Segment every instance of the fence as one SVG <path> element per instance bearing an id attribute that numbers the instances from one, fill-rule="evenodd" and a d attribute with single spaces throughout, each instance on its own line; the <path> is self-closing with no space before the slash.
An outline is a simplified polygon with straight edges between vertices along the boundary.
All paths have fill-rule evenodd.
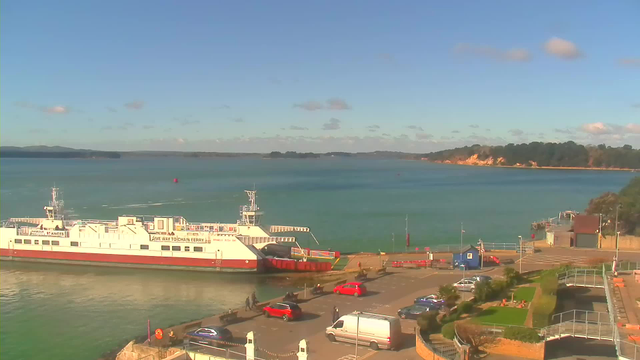
<path id="1" fill-rule="evenodd" d="M 484 249 L 487 251 L 505 250 L 514 251 L 520 251 L 520 246 L 516 243 L 484 243 Z M 459 244 L 445 244 L 441 245 L 438 245 L 432 248 L 432 252 L 446 252 L 459 253 L 461 248 Z M 523 244 L 522 247 L 523 252 L 528 253 L 533 253 L 534 249 L 533 245 Z M 463 248 L 467 246 L 468 245 L 463 245 Z"/>
<path id="2" fill-rule="evenodd" d="M 632 342 L 621 339 L 618 327 L 614 325 L 613 332 L 613 340 L 615 344 L 618 357 L 621 359 L 634 359 L 632 360 L 640 359 L 640 346 L 639 346 Z M 614 289 L 609 281 L 610 272 L 611 266 L 610 264 L 603 264 L 603 277 L 605 293 L 607 299 L 607 303 L 610 320 L 615 325 L 616 315 L 616 310 L 614 306 L 614 299 L 611 292 L 615 290 Z M 636 264 L 630 262 L 626 262 L 629 265 L 633 264 L 637 266 Z M 625 270 L 631 270 L 630 266 Z M 622 266 L 625 262 L 619 264 Z"/>
<path id="3" fill-rule="evenodd" d="M 613 323 L 608 313 L 582 310 L 571 310 L 565 312 L 553 315 L 552 320 L 553 324 L 543 329 L 545 339 L 550 340 L 568 336 L 602 340 L 614 340 L 615 336 L 614 333 L 617 326 Z"/>
<path id="4" fill-rule="evenodd" d="M 419 327 L 415 327 L 416 341 L 416 346 L 421 345 L 434 355 L 448 360 L 460 360 L 460 355 L 458 349 L 453 345 L 445 344 L 441 343 L 437 344 L 423 338 L 420 331 Z"/>
<path id="5" fill-rule="evenodd" d="M 604 288 L 603 270 L 596 268 L 573 268 L 569 270 L 558 274 L 558 283 L 567 286 L 592 287 L 599 288 Z"/>

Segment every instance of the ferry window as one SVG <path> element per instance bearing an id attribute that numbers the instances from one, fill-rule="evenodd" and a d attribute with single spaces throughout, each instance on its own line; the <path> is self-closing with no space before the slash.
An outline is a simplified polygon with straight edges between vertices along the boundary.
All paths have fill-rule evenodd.
<path id="1" fill-rule="evenodd" d="M 22 244 L 22 239 L 15 239 L 15 243 L 18 244 Z"/>
<path id="2" fill-rule="evenodd" d="M 29 239 L 24 239 L 24 244 L 31 244 L 31 240 Z"/>
<path id="3" fill-rule="evenodd" d="M 34 244 L 37 245 L 39 244 L 39 240 L 34 240 Z"/>
<path id="4" fill-rule="evenodd" d="M 50 245 L 50 241 L 48 240 L 42 240 L 42 245 Z"/>
<path id="5" fill-rule="evenodd" d="M 188 251 L 186 252 L 190 251 L 190 247 L 189 246 L 185 246 L 184 249 L 184 251 Z"/>
<path id="6" fill-rule="evenodd" d="M 158 220 L 158 230 L 164 230 L 164 220 Z"/>
<path id="7" fill-rule="evenodd" d="M 134 219 L 127 219 L 127 224 L 130 225 L 134 225 Z"/>
<path id="8" fill-rule="evenodd" d="M 166 251 L 170 250 L 170 246 L 166 245 L 162 245 L 161 248 L 161 250 L 166 250 Z"/>
<path id="9" fill-rule="evenodd" d="M 79 245 L 80 244 L 76 241 L 71 241 L 70 244 L 72 246 L 78 247 Z"/>
<path id="10" fill-rule="evenodd" d="M 51 240 L 51 245 L 55 245 L 56 246 L 60 245 L 59 242 L 60 241 L 53 240 L 52 242 Z"/>
<path id="11" fill-rule="evenodd" d="M 180 251 L 181 249 L 181 247 L 179 246 L 172 246 L 172 251 Z"/>
<path id="12" fill-rule="evenodd" d="M 195 246 L 194 245 L 193 251 L 196 252 L 203 252 L 203 247 Z"/>
<path id="13" fill-rule="evenodd" d="M 140 245 L 140 249 L 145 250 L 149 250 L 149 245 Z"/>

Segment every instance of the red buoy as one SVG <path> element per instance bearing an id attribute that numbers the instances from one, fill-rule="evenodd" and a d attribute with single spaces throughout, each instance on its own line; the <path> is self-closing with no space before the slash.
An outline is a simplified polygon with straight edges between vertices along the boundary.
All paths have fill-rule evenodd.
<path id="1" fill-rule="evenodd" d="M 176 178 L 174 178 L 173 181 L 174 183 L 178 183 L 178 179 Z"/>

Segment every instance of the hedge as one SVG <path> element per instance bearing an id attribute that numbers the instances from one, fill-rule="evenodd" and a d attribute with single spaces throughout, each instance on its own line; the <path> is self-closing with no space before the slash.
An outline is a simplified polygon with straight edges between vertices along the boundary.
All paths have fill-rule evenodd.
<path id="1" fill-rule="evenodd" d="M 457 308 L 457 312 L 465 314 L 470 314 L 473 309 L 473 303 L 469 301 L 464 301 L 460 303 Z"/>
<path id="2" fill-rule="evenodd" d="M 558 285 L 558 280 L 556 276 L 550 273 L 541 278 L 540 284 L 541 290 L 543 294 L 554 295 L 557 293 Z"/>
<path id="3" fill-rule="evenodd" d="M 533 304 L 532 313 L 532 318 L 533 326 L 538 328 L 545 327 L 549 325 L 551 316 L 555 310 L 557 301 L 557 295 L 544 294 Z"/>
<path id="4" fill-rule="evenodd" d="M 507 327 L 503 333 L 503 337 L 506 339 L 514 340 L 529 343 L 537 343 L 541 341 L 540 337 L 536 330 L 530 328 L 522 327 Z M 444 335 L 444 328 L 443 330 L 443 337 Z"/>
<path id="5" fill-rule="evenodd" d="M 446 324 L 442 327 L 441 332 L 442 336 L 448 339 L 453 340 L 455 336 L 455 322 L 451 322 Z"/>

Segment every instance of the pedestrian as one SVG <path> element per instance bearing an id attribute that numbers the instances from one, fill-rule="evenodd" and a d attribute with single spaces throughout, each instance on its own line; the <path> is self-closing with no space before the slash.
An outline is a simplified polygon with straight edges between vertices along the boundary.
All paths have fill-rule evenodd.
<path id="1" fill-rule="evenodd" d="M 336 322 L 339 318 L 339 311 L 337 307 L 335 306 L 334 305 L 332 312 L 332 324 Z"/>
<path id="2" fill-rule="evenodd" d="M 250 301 L 250 297 L 248 296 L 245 301 L 245 310 L 247 310 L 247 311 L 251 309 L 250 304 L 251 306 Z"/>
<path id="3" fill-rule="evenodd" d="M 252 307 L 255 307 L 256 306 L 258 302 L 255 291 L 253 291 L 251 295 Z"/>

